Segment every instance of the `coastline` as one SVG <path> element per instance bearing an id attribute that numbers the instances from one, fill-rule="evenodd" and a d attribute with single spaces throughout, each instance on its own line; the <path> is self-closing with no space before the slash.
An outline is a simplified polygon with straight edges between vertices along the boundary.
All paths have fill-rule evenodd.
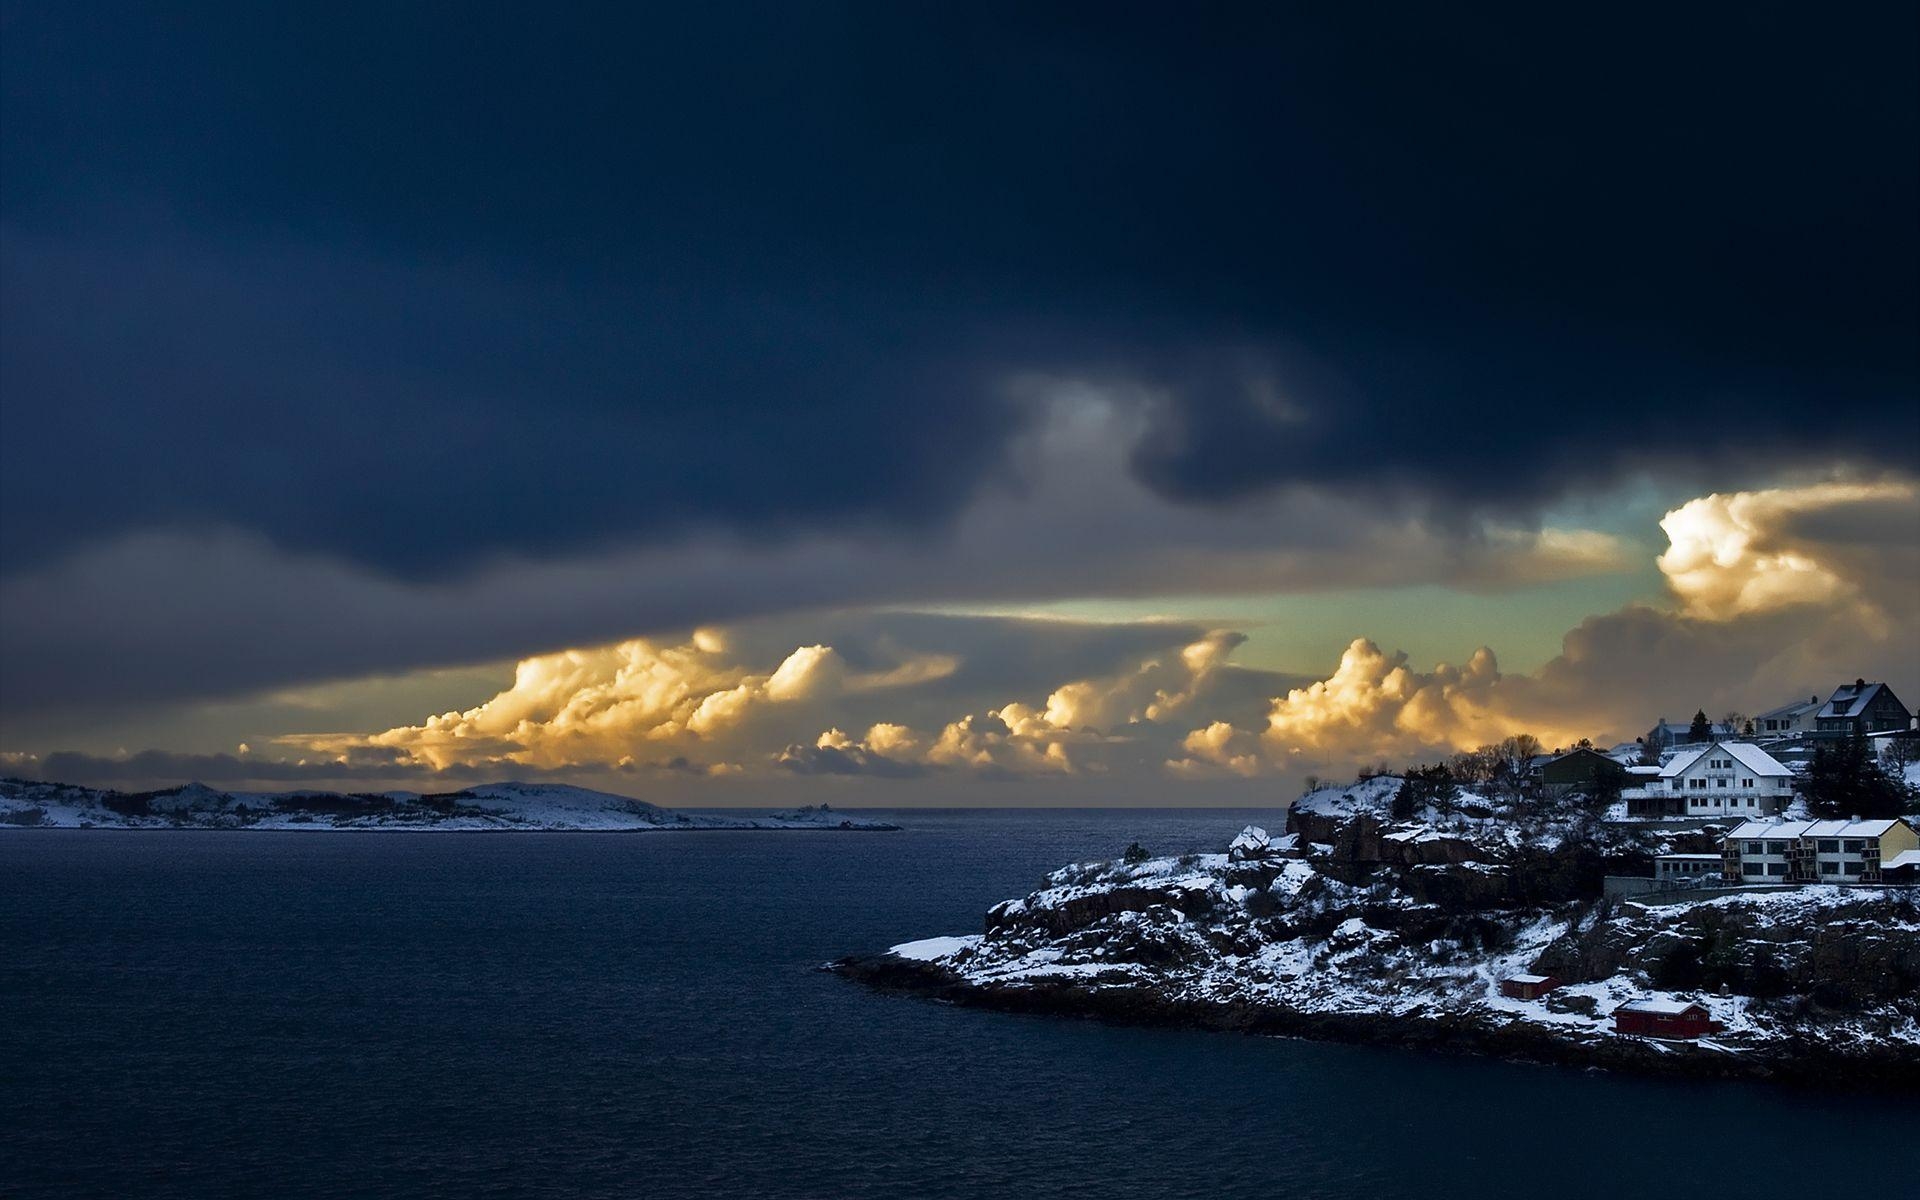
<path id="1" fill-rule="evenodd" d="M 1920 1057 L 1847 1055 L 1804 1045 L 1789 1053 L 1776 1049 L 1724 1050 L 1701 1044 L 1612 1035 L 1575 1040 L 1521 1021 L 1495 1023 L 1474 1015 L 1436 1009 L 1430 1013 L 1304 1011 L 1283 1004 L 1175 998 L 1149 987 L 1091 987 L 1075 982 L 982 986 L 934 962 L 910 960 L 888 952 L 847 956 L 820 968 L 880 992 L 1005 1013 L 1077 1018 L 1124 1026 L 1184 1029 L 1387 1047 L 1432 1053 L 1480 1056 L 1524 1063 L 1707 1081 L 1760 1081 L 1828 1091 L 1920 1094 Z"/>

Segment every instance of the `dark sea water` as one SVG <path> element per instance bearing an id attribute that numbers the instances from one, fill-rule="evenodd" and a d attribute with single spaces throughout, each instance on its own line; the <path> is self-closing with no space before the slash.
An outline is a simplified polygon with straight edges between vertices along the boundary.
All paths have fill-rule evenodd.
<path id="1" fill-rule="evenodd" d="M 1160 852 L 1221 847 L 1255 813 L 901 812 L 906 833 L 475 834 L 8 831 L 0 835 L 0 1193 L 8 1196 L 831 1197 L 1610 1197 L 1719 1194 L 1737 1174 L 1741 1196 L 1815 1194 L 1914 1143 L 1917 1105 L 1754 1086 L 1688 1084 L 1385 1050 L 1005 1015 L 880 995 L 813 969 L 825 959 L 929 935 L 976 931 L 982 910 L 1071 859 L 1113 856 L 1134 837 Z"/>

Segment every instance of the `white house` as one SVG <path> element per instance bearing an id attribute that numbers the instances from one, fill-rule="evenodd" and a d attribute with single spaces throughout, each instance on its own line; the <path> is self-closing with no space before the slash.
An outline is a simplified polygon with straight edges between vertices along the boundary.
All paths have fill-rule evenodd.
<path id="1" fill-rule="evenodd" d="M 1801 736 L 1813 732 L 1816 727 L 1816 714 L 1821 708 L 1821 701 L 1815 696 L 1803 701 L 1795 701 L 1752 717 L 1754 735 L 1763 740 Z"/>
<path id="2" fill-rule="evenodd" d="M 1704 746 L 1684 749 L 1660 769 L 1660 782 L 1665 791 L 1679 802 L 1687 816 L 1749 817 L 1777 815 L 1793 798 L 1793 770 L 1750 743 L 1717 740 Z"/>

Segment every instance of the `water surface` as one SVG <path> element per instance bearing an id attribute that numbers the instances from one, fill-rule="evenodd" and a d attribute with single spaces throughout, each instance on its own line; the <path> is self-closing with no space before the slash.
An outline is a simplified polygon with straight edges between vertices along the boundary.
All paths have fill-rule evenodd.
<path id="1" fill-rule="evenodd" d="M 1136 837 L 1156 852 L 1220 848 L 1249 818 L 1279 825 L 1277 813 L 1213 812 L 900 812 L 904 834 L 757 833 L 541 834 L 2 831 L 0 845 L 0 1191 L 12 1196 L 327 1197 L 1268 1197 L 1497 1196 L 1544 1188 L 1558 1198 L 1706 1194 L 1725 1186 L 1730 1145 L 1765 1136 L 1765 1170 L 1740 1172 L 1742 1195 L 1812 1195 L 1833 1182 L 1836 1160 L 1776 1147 L 1910 1145 L 1920 1105 L 1736 1084 L 1681 1083 L 1378 1049 L 1102 1025 L 959 1009 L 875 993 L 812 969 L 826 959 L 928 935 L 977 930 L 981 912 L 1067 860 L 1111 856 Z"/>

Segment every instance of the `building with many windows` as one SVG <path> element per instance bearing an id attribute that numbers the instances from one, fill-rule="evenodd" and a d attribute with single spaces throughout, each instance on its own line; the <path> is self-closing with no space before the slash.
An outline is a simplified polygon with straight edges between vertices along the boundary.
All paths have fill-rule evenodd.
<path id="1" fill-rule="evenodd" d="M 1742 823 L 1729 833 L 1723 845 L 1723 873 L 1728 880 L 1749 883 L 1883 883 L 1882 865 L 1906 861 L 1903 856 L 1920 850 L 1920 832 L 1905 818 L 1891 818 L 1859 821 L 1841 820 Z"/>

